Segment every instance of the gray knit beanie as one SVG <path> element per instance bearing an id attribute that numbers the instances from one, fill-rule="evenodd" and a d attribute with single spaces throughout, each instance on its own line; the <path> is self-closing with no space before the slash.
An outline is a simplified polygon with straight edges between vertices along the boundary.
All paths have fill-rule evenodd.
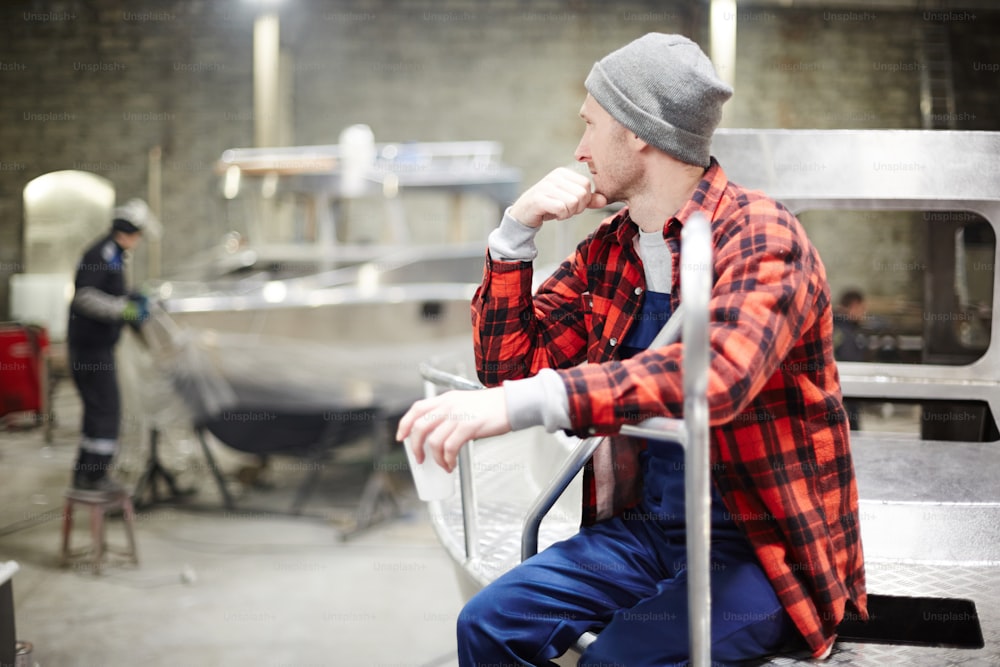
<path id="1" fill-rule="evenodd" d="M 710 146 L 713 133 L 721 118 L 723 104 L 732 94 L 732 89 L 717 76 L 711 62 L 696 43 L 683 36 L 657 33 L 649 33 L 606 56 L 594 65 L 585 82 L 586 89 L 600 105 L 622 125 L 645 141 L 684 162 L 705 167 L 710 163 Z"/>

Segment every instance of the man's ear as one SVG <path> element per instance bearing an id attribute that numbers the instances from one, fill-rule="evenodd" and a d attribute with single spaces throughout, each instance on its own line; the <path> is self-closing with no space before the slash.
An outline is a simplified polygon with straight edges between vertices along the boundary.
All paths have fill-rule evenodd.
<path id="1" fill-rule="evenodd" d="M 646 149 L 649 145 L 647 142 L 634 133 L 629 131 L 626 136 L 628 145 L 634 152 L 640 152 Z"/>

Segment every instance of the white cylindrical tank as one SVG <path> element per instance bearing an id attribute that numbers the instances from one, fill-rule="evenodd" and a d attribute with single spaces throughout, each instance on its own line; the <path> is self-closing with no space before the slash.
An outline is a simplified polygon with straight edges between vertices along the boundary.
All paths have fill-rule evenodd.
<path id="1" fill-rule="evenodd" d="M 364 124 L 355 124 L 346 128 L 340 133 L 338 141 L 341 153 L 341 195 L 345 197 L 357 197 L 363 195 L 366 191 L 368 186 L 366 177 L 374 164 L 376 152 L 373 132 L 370 127 Z"/>

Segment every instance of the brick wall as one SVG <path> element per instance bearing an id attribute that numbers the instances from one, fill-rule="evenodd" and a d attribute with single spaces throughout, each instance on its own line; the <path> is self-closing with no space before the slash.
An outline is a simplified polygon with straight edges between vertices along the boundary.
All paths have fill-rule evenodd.
<path id="1" fill-rule="evenodd" d="M 995 110 L 1000 92 L 1000 50 L 993 36 L 1000 27 L 1000 15 L 995 13 L 851 10 L 779 10 L 772 9 L 740 10 L 736 81 L 738 93 L 726 122 L 735 127 L 804 128 L 921 128 L 921 78 L 940 64 L 952 73 L 955 95 L 954 130 L 1000 130 L 1000 114 Z M 924 274 L 928 259 L 927 216 L 919 212 L 886 214 L 860 211 L 846 215 L 821 213 L 802 214 L 803 223 L 824 259 L 834 299 L 847 288 L 861 288 L 875 305 L 887 310 L 924 307 Z M 942 27 L 951 53 L 945 62 L 932 61 L 921 48 L 922 41 L 932 38 L 936 27 Z"/>
<path id="2" fill-rule="evenodd" d="M 146 195 L 147 153 L 154 145 L 163 147 L 164 262 L 167 267 L 212 242 L 217 231 L 209 224 L 220 212 L 210 167 L 225 148 L 252 144 L 251 38 L 254 9 L 246 0 L 52 0 L 4 3 L 0 16 L 0 315 L 7 309 L 6 277 L 20 268 L 21 188 L 33 177 L 57 169 L 82 168 L 110 178 L 122 199 Z M 584 94 L 582 81 L 595 58 L 650 30 L 686 32 L 706 45 L 706 14 L 701 3 L 637 1 L 610 3 L 583 0 L 423 1 L 400 3 L 384 0 L 293 0 L 282 7 L 282 40 L 293 61 L 294 140 L 299 143 L 333 143 L 342 128 L 357 121 L 371 125 L 378 141 L 492 139 L 503 142 L 507 161 L 523 170 L 526 183 L 571 160 L 581 127 L 576 115 Z M 859 12 L 740 7 L 736 90 L 726 121 L 732 127 L 919 127 L 919 73 L 914 70 L 918 32 L 925 18 L 919 13 Z M 997 129 L 997 71 L 975 64 L 1000 61 L 993 37 L 998 20 L 982 13 L 976 20 L 951 21 L 962 107 L 977 115 L 968 128 Z M 542 244 L 557 253 L 552 233 Z M 584 220 L 572 234 L 593 223 Z"/>
<path id="3" fill-rule="evenodd" d="M 247 143 L 251 124 L 227 118 L 250 105 L 249 33 L 253 17 L 220 12 L 220 6 L 239 3 L 177 2 L 120 2 L 97 0 L 86 2 L 6 3 L 0 11 L 0 166 L 0 276 L 19 269 L 20 260 L 21 190 L 28 181 L 42 173 L 63 169 L 85 169 L 109 178 L 116 187 L 119 200 L 146 196 L 147 154 L 156 145 L 163 149 L 164 217 L 168 262 L 207 242 L 205 219 L 210 214 L 213 191 L 206 176 L 224 146 Z M 6 279 L 3 275 L 0 312 L 6 311 Z"/>

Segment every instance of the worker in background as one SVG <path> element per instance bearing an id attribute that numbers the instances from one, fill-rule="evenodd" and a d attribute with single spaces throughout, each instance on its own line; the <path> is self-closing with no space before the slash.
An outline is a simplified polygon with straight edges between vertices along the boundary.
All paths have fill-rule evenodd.
<path id="1" fill-rule="evenodd" d="M 82 432 L 77 459 L 73 470 L 72 485 L 76 489 L 118 493 L 124 490 L 121 484 L 108 474 L 118 449 L 121 408 L 115 361 L 115 348 L 125 323 L 140 324 L 149 316 L 146 297 L 127 291 L 124 268 L 126 256 L 141 242 L 143 229 L 151 217 L 147 206 L 140 200 L 130 200 L 126 205 L 115 209 L 110 232 L 86 250 L 79 263 L 75 278 L 75 292 L 70 308 L 67 340 L 71 373 L 83 404 Z"/>
<path id="2" fill-rule="evenodd" d="M 839 301 L 839 306 L 834 313 L 834 356 L 837 361 L 852 362 L 862 362 L 868 359 L 868 337 L 862 329 L 862 323 L 866 316 L 866 306 L 863 293 L 855 289 L 850 289 L 843 292 Z M 848 415 L 851 430 L 861 430 L 861 401 L 844 398 L 843 403 Z"/>

